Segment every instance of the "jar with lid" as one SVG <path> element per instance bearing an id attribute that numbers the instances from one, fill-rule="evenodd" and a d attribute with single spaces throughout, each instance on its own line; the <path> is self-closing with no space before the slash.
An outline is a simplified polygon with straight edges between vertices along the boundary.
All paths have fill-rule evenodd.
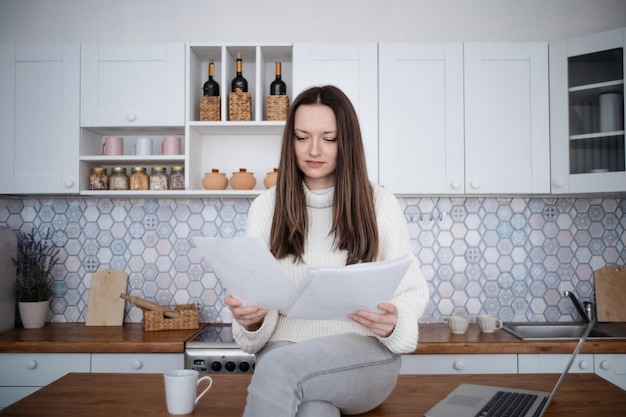
<path id="1" fill-rule="evenodd" d="M 111 174 L 109 178 L 109 182 L 110 190 L 129 190 L 129 179 L 126 173 L 126 168 L 122 167 L 115 167 L 111 169 Z"/>
<path id="2" fill-rule="evenodd" d="M 149 178 L 146 172 L 146 167 L 133 167 L 131 175 L 129 180 L 130 190 L 149 190 Z"/>
<path id="3" fill-rule="evenodd" d="M 89 186 L 90 190 L 107 190 L 109 186 L 109 178 L 107 174 L 106 169 L 102 167 L 93 167 L 89 179 Z"/>
<path id="4" fill-rule="evenodd" d="M 150 190 L 168 190 L 168 177 L 166 172 L 166 168 L 158 166 L 153 168 L 150 176 L 149 185 Z"/>
<path id="5" fill-rule="evenodd" d="M 185 190 L 185 180 L 184 167 L 180 166 L 172 166 L 171 171 L 169 177 L 169 190 Z"/>

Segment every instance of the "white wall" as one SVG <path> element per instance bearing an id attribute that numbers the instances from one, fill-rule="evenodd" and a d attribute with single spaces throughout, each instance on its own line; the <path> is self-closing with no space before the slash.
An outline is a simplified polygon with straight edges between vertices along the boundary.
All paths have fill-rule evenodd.
<path id="1" fill-rule="evenodd" d="M 626 0 L 620 0 L 0 0 L 0 42 L 55 42 L 68 41 L 91 42 L 193 41 L 208 42 L 382 41 L 548 41 L 574 37 L 613 28 L 626 26 Z"/>

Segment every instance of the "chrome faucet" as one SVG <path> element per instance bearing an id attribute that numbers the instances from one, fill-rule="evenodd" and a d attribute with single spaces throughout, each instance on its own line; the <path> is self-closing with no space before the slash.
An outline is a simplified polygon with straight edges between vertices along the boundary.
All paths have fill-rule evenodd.
<path id="1" fill-rule="evenodd" d="M 589 323 L 593 318 L 593 304 L 590 302 L 584 302 L 582 305 L 580 302 L 572 292 L 568 291 L 564 291 L 564 296 L 569 297 L 572 301 L 575 307 L 579 313 L 584 323 Z"/>

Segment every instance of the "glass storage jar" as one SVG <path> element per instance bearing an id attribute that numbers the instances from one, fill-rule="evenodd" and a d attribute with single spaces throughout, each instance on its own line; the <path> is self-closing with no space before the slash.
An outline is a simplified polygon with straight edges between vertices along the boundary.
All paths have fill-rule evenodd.
<path id="1" fill-rule="evenodd" d="M 130 177 L 129 185 L 130 190 L 149 190 L 149 178 L 146 172 L 146 167 L 133 167 Z"/>
<path id="2" fill-rule="evenodd" d="M 150 190 L 168 190 L 168 179 L 165 167 L 156 166 L 158 167 L 152 167 L 152 171 L 150 177 Z"/>
<path id="3" fill-rule="evenodd" d="M 89 190 L 107 190 L 109 183 L 109 178 L 107 174 L 106 169 L 102 167 L 96 167 L 92 168 L 89 180 Z"/>
<path id="4" fill-rule="evenodd" d="M 111 169 L 111 174 L 109 178 L 109 184 L 110 190 L 129 190 L 129 179 L 126 173 L 126 168 L 122 167 L 115 167 Z"/>
<path id="5" fill-rule="evenodd" d="M 184 167 L 180 166 L 172 166 L 171 171 L 169 177 L 169 190 L 185 190 L 185 180 Z"/>

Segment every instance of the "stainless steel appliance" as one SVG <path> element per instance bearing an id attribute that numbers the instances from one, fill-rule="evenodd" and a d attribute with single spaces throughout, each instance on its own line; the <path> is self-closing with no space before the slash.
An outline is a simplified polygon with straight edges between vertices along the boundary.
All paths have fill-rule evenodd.
<path id="1" fill-rule="evenodd" d="M 255 365 L 255 355 L 249 354 L 241 350 L 234 340 L 232 334 L 232 328 L 230 324 L 209 324 L 185 343 L 185 368 L 190 369 L 194 369 L 202 373 L 222 373 L 231 374 L 252 373 Z"/>

